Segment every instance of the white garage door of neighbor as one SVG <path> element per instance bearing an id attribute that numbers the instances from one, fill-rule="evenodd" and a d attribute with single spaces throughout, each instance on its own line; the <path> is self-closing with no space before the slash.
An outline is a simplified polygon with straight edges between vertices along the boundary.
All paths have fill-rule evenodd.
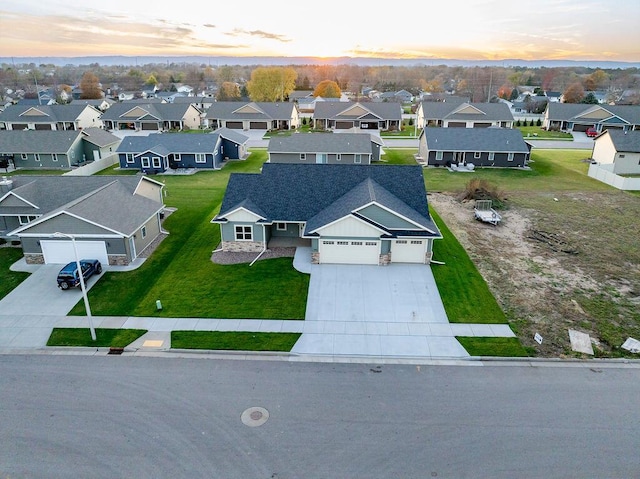
<path id="1" fill-rule="evenodd" d="M 65 264 L 75 260 L 75 255 L 73 245 L 71 241 L 42 240 L 40 241 L 45 264 Z M 104 265 L 108 265 L 108 259 L 105 242 L 103 241 L 76 241 L 76 245 L 78 250 L 78 255 L 80 259 L 98 259 Z"/>
<path id="2" fill-rule="evenodd" d="M 354 241 L 346 240 L 342 241 L 334 240 L 320 240 L 320 246 L 319 250 L 320 256 L 320 263 L 349 264 L 379 264 L 380 245 L 380 241 Z"/>
<path id="3" fill-rule="evenodd" d="M 392 243 L 391 256 L 391 263 L 425 263 L 426 243 L 427 240 L 422 239 L 420 240 L 397 240 Z"/>

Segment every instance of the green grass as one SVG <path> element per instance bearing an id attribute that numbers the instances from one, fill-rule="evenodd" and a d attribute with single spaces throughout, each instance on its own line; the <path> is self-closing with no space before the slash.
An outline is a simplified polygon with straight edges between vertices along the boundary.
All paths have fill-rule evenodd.
<path id="1" fill-rule="evenodd" d="M 147 332 L 147 330 L 129 329 L 110 329 L 98 328 L 95 330 L 96 336 L 96 341 L 92 340 L 89 328 L 54 328 L 47 342 L 47 346 L 97 347 L 116 347 L 121 348 L 125 347 L 140 337 Z"/>
<path id="2" fill-rule="evenodd" d="M 529 357 L 530 355 L 526 348 L 520 342 L 517 338 L 489 337 L 455 337 L 471 356 L 515 357 Z"/>
<path id="3" fill-rule="evenodd" d="M 611 191 L 611 187 L 587 176 L 589 164 L 583 161 L 591 155 L 591 151 L 562 149 L 554 150 L 536 150 L 532 152 L 531 170 L 500 168 L 479 168 L 471 173 L 460 173 L 450 172 L 445 168 L 437 168 L 431 167 L 424 170 L 425 183 L 428 192 L 462 192 L 467 182 L 474 178 L 485 179 L 498 185 L 500 189 L 507 192 L 512 191 L 534 191 L 538 192 L 577 191 L 585 192 L 592 191 Z"/>
<path id="4" fill-rule="evenodd" d="M 562 132 L 558 131 L 550 131 L 544 130 L 540 127 L 536 126 L 520 126 L 522 127 L 515 127 L 522 132 L 523 137 L 528 138 L 547 139 L 568 140 L 572 140 L 573 136 L 569 133 Z"/>
<path id="5" fill-rule="evenodd" d="M 266 351 L 290 352 L 294 345 L 301 335 L 300 333 L 271 333 L 249 332 L 219 332 L 197 331 L 172 331 L 171 336 L 171 347 L 175 349 L 195 349 L 220 350 Z"/>
<path id="6" fill-rule="evenodd" d="M 22 248 L 6 247 L 7 246 L 0 248 L 0 300 L 9 293 L 24 280 L 30 275 L 26 272 L 15 272 L 10 270 L 11 265 L 23 257 Z"/>
<path id="7" fill-rule="evenodd" d="M 449 321 L 453 323 L 508 323 L 505 315 L 489 289 L 487 284 L 462 246 L 444 223 L 436 212 L 431 210 L 432 216 L 443 236 L 443 240 L 434 240 L 434 260 L 445 262 L 445 265 L 434 264 L 431 268 Z"/>
<path id="8" fill-rule="evenodd" d="M 404 165 L 416 165 L 417 163 L 414 156 L 417 152 L 417 149 L 407 148 L 409 149 L 385 149 L 385 154 L 381 158 L 381 164 Z"/>
<path id="9" fill-rule="evenodd" d="M 208 171 L 186 176 L 155 176 L 166 184 L 165 203 L 178 209 L 165 220 L 164 227 L 170 234 L 140 268 L 129 272 L 108 272 L 88 293 L 92 311 L 96 315 L 186 317 L 304 319 L 309 280 L 309 275 L 297 272 L 292 265 L 292 258 L 281 258 L 257 261 L 251 268 L 248 264 L 220 265 L 211 262 L 211 254 L 220 242 L 220 226 L 209 223 L 218 211 L 231 172 L 257 172 L 266 158 L 266 149 L 255 149 L 246 161 L 230 161 L 221 171 Z M 79 302 L 69 314 L 85 315 L 83 303 Z M 163 309 L 157 312 L 156 300 L 161 300 Z"/>
<path id="10" fill-rule="evenodd" d="M 136 169 L 119 169 L 120 165 L 121 164 L 117 163 L 100 171 L 93 175 L 134 175 L 140 172 Z"/>

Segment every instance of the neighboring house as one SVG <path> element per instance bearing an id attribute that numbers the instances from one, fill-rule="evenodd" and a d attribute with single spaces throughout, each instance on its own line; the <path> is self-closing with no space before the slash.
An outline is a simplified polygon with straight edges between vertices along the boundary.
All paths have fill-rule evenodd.
<path id="1" fill-rule="evenodd" d="M 241 133 L 227 129 L 221 129 L 208 134 L 193 134 L 173 133 L 151 134 L 147 136 L 125 136 L 117 149 L 117 153 L 119 157 L 120 169 L 134 169 L 153 174 L 171 169 L 193 168 L 200 169 L 221 169 L 224 162 L 230 159 L 244 159 L 248 156 L 246 144 L 249 138 Z"/>
<path id="2" fill-rule="evenodd" d="M 384 92 L 379 95 L 378 99 L 382 101 L 390 101 L 402 103 L 409 103 L 413 101 L 414 95 L 406 90 L 401 90 L 397 91 L 392 91 Z"/>
<path id="3" fill-rule="evenodd" d="M 214 129 L 223 127 L 232 129 L 253 130 L 289 130 L 298 128 L 300 124 L 300 119 L 298 107 L 294 102 L 241 102 L 223 101 L 212 103 L 205 114 L 205 126 Z"/>
<path id="4" fill-rule="evenodd" d="M 0 115 L 0 129 L 13 130 L 78 130 L 84 128 L 104 126 L 101 120 L 102 112 L 91 105 L 74 104 L 64 105 L 51 105 L 21 106 L 19 104 L 5 109 Z"/>
<path id="5" fill-rule="evenodd" d="M 316 102 L 315 109 L 312 117 L 315 128 L 321 128 L 327 130 L 346 130 L 354 128 L 358 129 L 388 131 L 402 129 L 402 106 L 398 103 L 371 102 L 367 103 L 353 102 Z"/>
<path id="6" fill-rule="evenodd" d="M 231 173 L 219 214 L 211 220 L 221 226 L 221 248 L 225 251 L 258 253 L 267 250 L 270 244 L 282 244 L 288 240 L 294 244 L 302 241 L 310 246 L 313 263 L 363 264 L 381 265 L 391 263 L 430 263 L 432 255 L 433 240 L 442 237 L 429 212 L 422 168 L 417 165 L 311 165 L 264 163 L 261 174 Z"/>
<path id="7" fill-rule="evenodd" d="M 215 103 L 215 99 L 210 96 L 206 96 L 200 95 L 198 96 L 179 96 L 174 98 L 173 101 L 174 104 L 192 104 L 202 112 L 206 112 L 212 104 Z"/>
<path id="8" fill-rule="evenodd" d="M 120 141 L 118 137 L 98 128 L 88 128 L 81 131 L 64 131 L 58 130 L 52 131 L 18 130 L 0 131 L 0 155 L 6 158 L 12 158 L 16 169 L 70 169 L 86 162 L 96 160 L 114 153 Z"/>
<path id="9" fill-rule="evenodd" d="M 597 136 L 594 140 L 592 155 L 593 160 L 600 164 L 613 166 L 611 172 L 618 175 L 640 175 L 640 130 L 623 132 L 624 131 L 610 129 Z"/>
<path id="10" fill-rule="evenodd" d="M 79 255 L 83 258 L 96 258 L 104 264 L 115 265 L 127 265 L 137 258 L 140 254 L 161 232 L 161 214 L 163 210 L 163 184 L 144 176 L 93 176 L 85 177 L 63 176 L 22 176 L 16 175 L 0 182 L 0 235 L 13 239 L 19 238 L 27 264 L 66 263 L 75 259 L 72 240 L 53 237 L 58 232 L 71 235 L 75 238 Z"/>
<path id="11" fill-rule="evenodd" d="M 606 129 L 619 129 L 626 131 L 640 129 L 640 105 L 602 105 L 555 103 L 549 103 L 544 114 L 543 127 L 549 130 L 554 130 L 583 132 L 592 127 L 600 133 Z"/>
<path id="12" fill-rule="evenodd" d="M 138 93 L 133 91 L 122 91 L 118 93 L 117 97 L 119 101 L 123 101 L 132 100 L 135 98 Z"/>
<path id="13" fill-rule="evenodd" d="M 181 98 L 188 98 L 188 94 L 175 91 L 174 92 L 168 91 L 160 91 L 155 93 L 153 98 L 159 99 L 163 102 L 170 103 L 174 103 L 176 99 Z"/>
<path id="14" fill-rule="evenodd" d="M 530 156 L 531 145 L 524 141 L 521 133 L 518 129 L 496 128 L 424 128 L 419 137 L 419 157 L 429 166 L 473 165 L 477 167 L 523 167 L 527 166 Z"/>
<path id="15" fill-rule="evenodd" d="M 546 97 L 547 97 L 549 102 L 559 103 L 561 101 L 562 93 L 563 92 L 555 91 L 547 91 L 546 93 Z"/>
<path id="16" fill-rule="evenodd" d="M 155 130 L 160 131 L 194 129 L 201 128 L 201 112 L 191 104 L 153 103 L 126 103 L 113 104 L 102 116 L 105 129 L 112 130 Z"/>
<path id="17" fill-rule="evenodd" d="M 115 101 L 107 98 L 101 99 L 83 99 L 73 100 L 69 103 L 72 105 L 90 105 L 94 107 L 103 112 L 109 108 L 109 107 L 115 103 Z"/>
<path id="18" fill-rule="evenodd" d="M 367 165 L 380 159 L 383 142 L 378 136 L 367 133 L 297 133 L 287 137 L 273 137 L 269 140 L 268 149 L 268 163 L 323 164 L 362 164 Z"/>
<path id="19" fill-rule="evenodd" d="M 416 125 L 418 129 L 430 126 L 445 127 L 476 128 L 498 127 L 507 128 L 512 128 L 514 119 L 509 107 L 503 103 L 473 103 L 467 102 L 459 103 L 454 101 L 436 102 L 423 101 L 419 103 L 416 112 Z"/>

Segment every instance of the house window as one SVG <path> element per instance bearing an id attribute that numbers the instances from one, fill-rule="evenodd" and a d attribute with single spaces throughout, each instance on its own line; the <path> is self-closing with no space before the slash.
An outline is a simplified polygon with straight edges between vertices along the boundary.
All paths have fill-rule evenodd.
<path id="1" fill-rule="evenodd" d="M 419 240 L 412 240 L 410 243 L 410 244 L 419 245 L 423 244 L 423 242 Z"/>
<path id="2" fill-rule="evenodd" d="M 58 162 L 58 158 L 57 154 L 52 154 L 52 161 L 54 162 Z"/>
<path id="3" fill-rule="evenodd" d="M 38 217 L 37 216 L 27 215 L 20 215 L 19 217 L 19 221 L 20 225 L 25 225 L 34 220 Z"/>
<path id="4" fill-rule="evenodd" d="M 437 161 L 441 161 L 443 158 L 443 152 L 441 151 L 437 151 L 436 153 L 435 160 Z"/>
<path id="5" fill-rule="evenodd" d="M 368 246 L 377 246 L 377 243 L 375 242 L 365 242 L 365 245 Z"/>
<path id="6" fill-rule="evenodd" d="M 489 153 L 488 157 L 489 161 L 494 161 L 494 157 L 495 153 L 493 152 L 489 152 Z"/>
<path id="7" fill-rule="evenodd" d="M 351 245 L 358 246 L 362 246 L 363 242 L 361 241 L 353 241 L 352 240 Z"/>
<path id="8" fill-rule="evenodd" d="M 206 154 L 202 153 L 196 153 L 195 156 L 195 162 L 198 163 L 206 163 Z"/>
<path id="9" fill-rule="evenodd" d="M 134 163 L 134 157 L 133 153 L 126 153 L 126 163 Z"/>
<path id="10" fill-rule="evenodd" d="M 405 240 L 398 240 L 397 239 L 396 244 L 407 244 L 407 241 Z"/>
<path id="11" fill-rule="evenodd" d="M 509 161 L 513 161 L 514 157 L 514 155 L 511 151 L 511 153 L 508 153 L 508 157 L 507 160 Z"/>
<path id="12" fill-rule="evenodd" d="M 141 229 L 141 234 L 142 238 L 145 238 L 147 234 L 146 230 L 146 226 L 143 226 Z"/>
<path id="13" fill-rule="evenodd" d="M 329 241 L 325 240 L 324 239 L 323 244 L 328 245 L 333 245 L 334 243 L 334 241 Z"/>
<path id="14" fill-rule="evenodd" d="M 481 155 L 481 153 L 479 152 L 474 152 L 474 159 L 480 159 Z"/>
<path id="15" fill-rule="evenodd" d="M 40 156 L 40 154 L 35 154 L 34 157 L 36 162 L 40 162 L 41 161 Z"/>
<path id="16" fill-rule="evenodd" d="M 22 160 L 26 160 L 28 159 L 28 155 L 23 153 L 22 155 L 21 153 L 21 158 Z"/>
<path id="17" fill-rule="evenodd" d="M 336 159 L 336 161 L 341 161 L 341 154 L 337 154 Z"/>
<path id="18" fill-rule="evenodd" d="M 287 229 L 286 223 L 278 222 L 280 223 L 276 223 L 276 229 L 279 231 L 286 231 Z"/>
<path id="19" fill-rule="evenodd" d="M 181 160 L 181 154 L 174 154 L 173 158 L 175 162 L 180 162 Z"/>
<path id="20" fill-rule="evenodd" d="M 354 154 L 354 163 L 359 164 L 361 163 L 361 156 L 360 154 L 356 154 L 355 156 Z"/>
<path id="21" fill-rule="evenodd" d="M 154 169 L 155 168 L 160 168 L 161 166 L 161 162 L 159 157 L 153 157 L 152 160 Z"/>
<path id="22" fill-rule="evenodd" d="M 250 226 L 235 226 L 235 237 L 236 241 L 252 241 L 252 226 L 248 225 Z"/>
<path id="23" fill-rule="evenodd" d="M 349 242 L 347 241 L 337 241 L 337 245 L 349 245 Z"/>
<path id="24" fill-rule="evenodd" d="M 149 157 L 142 157 L 141 162 L 142 168 L 149 168 L 150 166 L 150 161 Z"/>
<path id="25" fill-rule="evenodd" d="M 625 158 L 625 154 L 619 154 L 619 158 Z"/>
<path id="26" fill-rule="evenodd" d="M 305 161 L 306 159 L 306 153 L 300 153 L 300 159 L 301 161 Z"/>

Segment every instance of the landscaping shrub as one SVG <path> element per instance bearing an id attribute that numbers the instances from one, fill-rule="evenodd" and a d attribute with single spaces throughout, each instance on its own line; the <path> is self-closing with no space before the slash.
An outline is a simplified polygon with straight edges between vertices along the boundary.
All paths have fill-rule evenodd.
<path id="1" fill-rule="evenodd" d="M 516 127 L 518 127 L 522 126 L 520 120 L 518 119 L 515 124 Z"/>
<path id="2" fill-rule="evenodd" d="M 540 118 L 538 118 L 536 124 L 536 126 L 540 127 L 542 126 L 542 122 Z"/>

